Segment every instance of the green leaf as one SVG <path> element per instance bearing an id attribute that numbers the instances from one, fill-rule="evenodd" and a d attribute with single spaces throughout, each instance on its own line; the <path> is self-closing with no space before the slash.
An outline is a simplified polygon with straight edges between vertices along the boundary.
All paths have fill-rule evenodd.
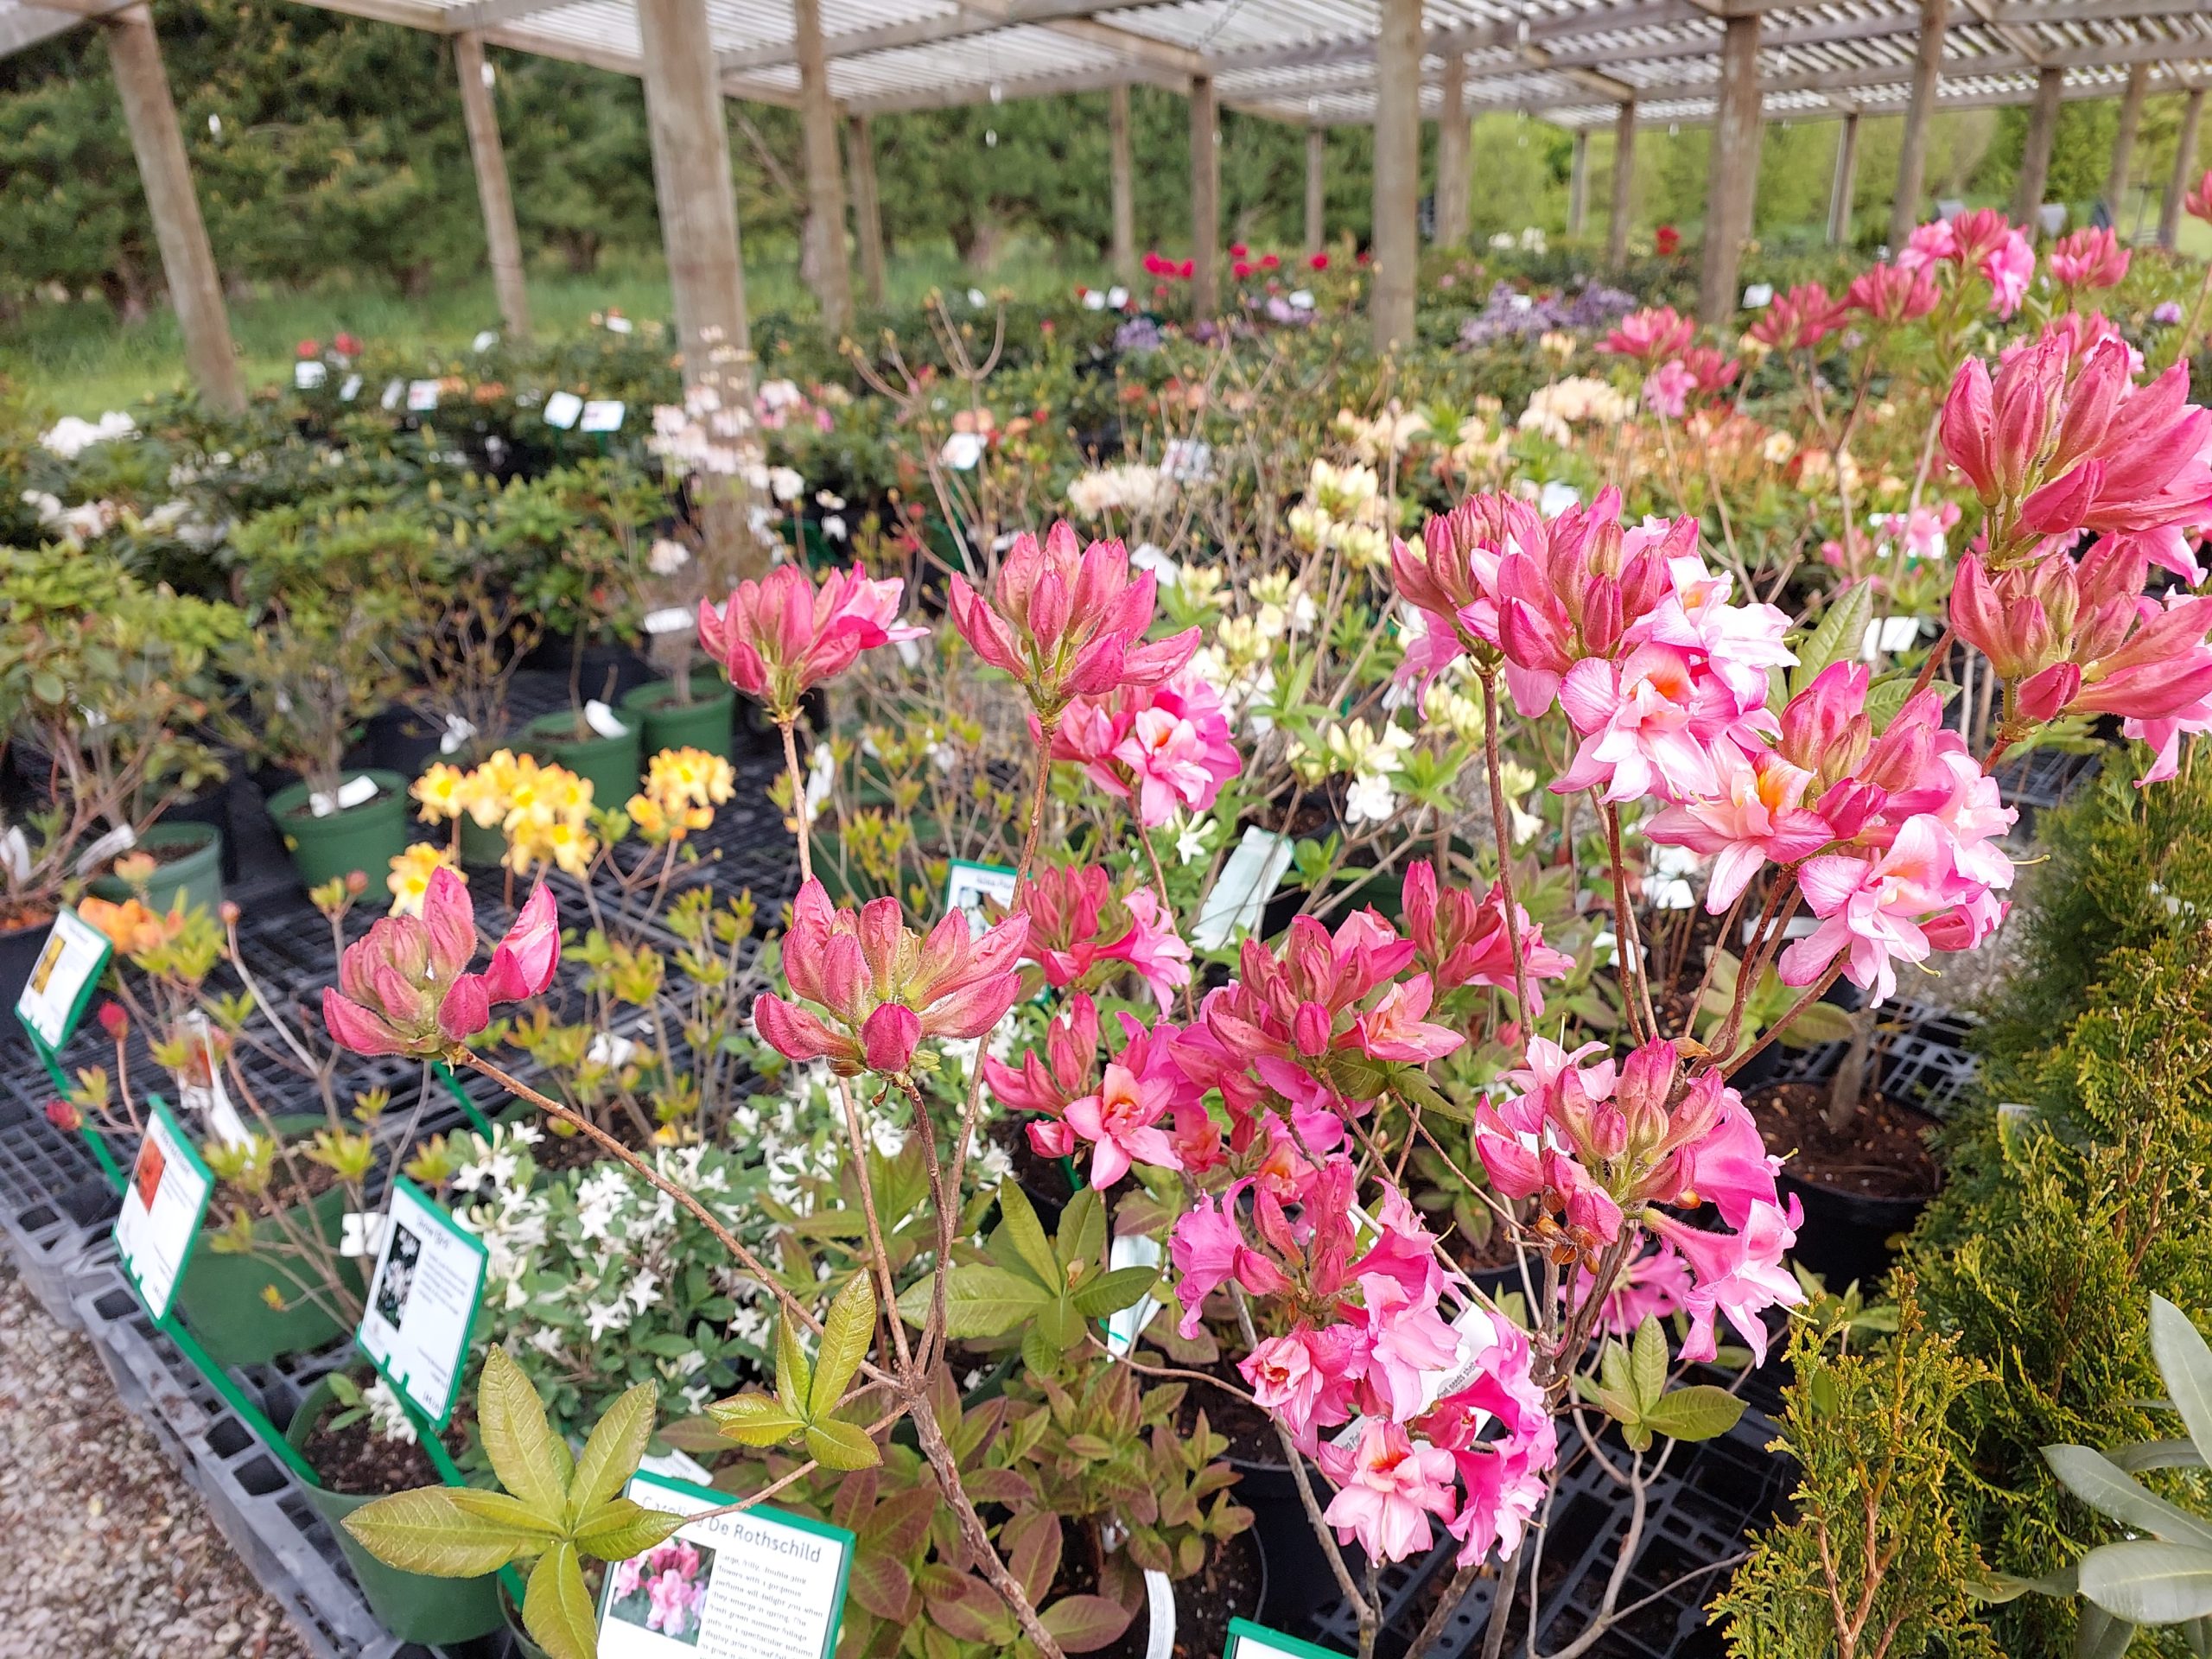
<path id="1" fill-rule="evenodd" d="M 1802 693 L 1825 668 L 1845 658 L 1857 656 L 1872 614 L 1872 583 L 1859 582 L 1834 595 L 1821 620 L 1795 648 L 1799 661 L 1790 672 L 1789 691 L 1792 698 Z"/>
<path id="2" fill-rule="evenodd" d="M 1056 1293 L 1065 1282 L 1065 1274 L 1032 1205 L 1015 1180 L 1009 1177 L 1001 1182 L 997 1193 L 1005 1233 L 1020 1262 L 1033 1273 L 1039 1284 Z"/>
<path id="3" fill-rule="evenodd" d="M 2181 1440 L 2163 1440 L 2131 1444 L 2108 1451 L 2105 1455 L 2116 1467 L 2131 1473 L 2156 1469 L 2184 1468 L 2205 1468 L 2207 1461 L 2192 1441 Z"/>
<path id="4" fill-rule="evenodd" d="M 1085 1185 L 1064 1209 L 1055 1247 L 1056 1259 L 1063 1270 L 1061 1282 L 1065 1283 L 1065 1269 L 1078 1262 L 1095 1262 L 1104 1255 L 1106 1238 L 1106 1219 L 1102 1198 L 1095 1189 Z"/>
<path id="5" fill-rule="evenodd" d="M 525 1630 L 552 1659 L 596 1659 L 596 1620 L 593 1602 L 584 1580 L 575 1546 L 563 1542 L 542 1556 L 529 1575 L 523 1611 Z"/>
<path id="6" fill-rule="evenodd" d="M 804 1426 L 804 1419 L 793 1414 L 778 1398 L 758 1393 L 737 1395 L 709 1405 L 706 1413 L 720 1433 L 741 1444 L 760 1446 L 779 1443 Z"/>
<path id="7" fill-rule="evenodd" d="M 778 1396 L 789 1414 L 804 1422 L 808 1417 L 807 1402 L 810 1391 L 811 1372 L 792 1319 L 785 1313 L 778 1318 L 775 1382 Z"/>
<path id="8" fill-rule="evenodd" d="M 454 1506 L 476 1518 L 501 1526 L 551 1537 L 562 1532 L 564 1516 L 543 1516 L 519 1499 L 505 1493 L 463 1486 L 446 1489 Z"/>
<path id="9" fill-rule="evenodd" d="M 2132 1540 L 2093 1549 L 2081 1562 L 2080 1580 L 2082 1595 L 2115 1618 L 2137 1624 L 2172 1624 L 2212 1614 L 2212 1549 L 2148 1540 Z"/>
<path id="10" fill-rule="evenodd" d="M 2004 1605 L 2027 1592 L 2068 1599 L 2078 1594 L 2078 1565 L 2069 1565 L 2042 1578 L 2031 1580 L 2003 1573 L 1991 1573 L 1982 1578 L 1969 1580 L 1965 1586 L 1969 1596 L 1989 1605 Z"/>
<path id="11" fill-rule="evenodd" d="M 2083 1603 L 2079 1613 L 2075 1659 L 2122 1659 L 2133 1642 L 2136 1628 L 2133 1624 L 2119 1619 L 2092 1603 Z"/>
<path id="12" fill-rule="evenodd" d="M 2043 1447 L 2043 1457 L 2062 1484 L 2071 1493 L 2109 1517 L 2130 1528 L 2202 1550 L 2212 1551 L 2212 1524 L 2179 1508 L 2152 1493 L 2092 1447 L 2059 1445 Z"/>
<path id="13" fill-rule="evenodd" d="M 1133 1266 L 1113 1270 L 1082 1284 L 1070 1298 L 1076 1311 L 1087 1319 L 1100 1319 L 1137 1304 L 1159 1282 L 1159 1268 L 1147 1266 Z"/>
<path id="14" fill-rule="evenodd" d="M 378 1498 L 352 1511 L 342 1521 L 348 1532 L 378 1560 L 402 1570 L 438 1578 L 474 1578 L 544 1548 L 547 1536 L 536 1529 L 501 1525 L 467 1513 L 454 1503 L 448 1488 L 416 1489 Z"/>
<path id="15" fill-rule="evenodd" d="M 849 1471 L 874 1467 L 881 1461 L 880 1451 L 861 1426 L 836 1420 L 823 1420 L 806 1427 L 804 1440 L 809 1454 L 828 1469 Z"/>
<path id="16" fill-rule="evenodd" d="M 488 1349 L 478 1392 L 479 1427 L 484 1447 L 502 1486 L 543 1515 L 565 1514 L 569 1464 L 565 1448 L 550 1427 L 541 1402 L 528 1376 L 504 1350 L 495 1345 Z"/>
<path id="17" fill-rule="evenodd" d="M 569 1483 L 567 1515 L 571 1522 L 600 1508 L 620 1493 L 644 1456 L 654 1426 L 657 1390 L 651 1383 L 640 1383 L 627 1390 L 605 1409 L 575 1465 Z"/>
<path id="18" fill-rule="evenodd" d="M 1647 1314 L 1635 1334 L 1632 1354 L 1632 1380 L 1637 1401 L 1643 1412 L 1647 1414 L 1664 1392 L 1668 1371 L 1668 1346 L 1661 1323 L 1656 1315 Z"/>
<path id="19" fill-rule="evenodd" d="M 956 1339 L 1001 1336 L 1057 1303 L 1052 1294 L 1026 1278 L 995 1267 L 976 1264 L 953 1268 L 946 1276 L 947 1334 Z M 910 1324 L 919 1326 L 926 1320 L 931 1300 L 931 1282 L 925 1278 L 899 1296 L 899 1312 Z"/>
<path id="20" fill-rule="evenodd" d="M 808 1402 L 809 1416 L 817 1421 L 827 1417 L 835 1408 L 865 1358 L 874 1332 L 877 1301 L 867 1272 L 855 1274 L 833 1301 L 826 1318 Z"/>
<path id="21" fill-rule="evenodd" d="M 1851 1014 L 1838 1005 L 1817 1001 L 1803 1009 L 1782 1032 L 1777 1040 L 1794 1047 L 1808 1047 L 1831 1042 L 1847 1040 L 1853 1033 Z"/>
<path id="22" fill-rule="evenodd" d="M 2184 1313 L 2170 1300 L 2154 1294 L 2151 1301 L 2150 1330 L 2152 1346 L 2173 1404 L 2201 1452 L 2212 1461 L 2212 1349 Z"/>
<path id="23" fill-rule="evenodd" d="M 619 1561 L 651 1549 L 685 1525 L 688 1517 L 681 1514 L 647 1509 L 626 1497 L 615 1497 L 589 1512 L 577 1523 L 575 1541 L 580 1552 L 602 1560 Z"/>
<path id="24" fill-rule="evenodd" d="M 1745 1409 L 1743 1401 L 1719 1386 L 1700 1385 L 1676 1389 L 1663 1395 L 1643 1413 L 1643 1421 L 1654 1433 L 1680 1440 L 1696 1441 L 1713 1439 L 1733 1427 Z"/>

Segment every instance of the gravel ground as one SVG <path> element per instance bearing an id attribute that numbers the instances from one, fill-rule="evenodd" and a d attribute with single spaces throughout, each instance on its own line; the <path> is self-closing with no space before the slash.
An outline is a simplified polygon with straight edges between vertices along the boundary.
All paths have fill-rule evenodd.
<path id="1" fill-rule="evenodd" d="M 56 1326 L 0 1257 L 0 1655 L 69 1659 L 305 1659 L 309 1653 L 274 1601 L 263 1595 L 191 1491 L 142 1427 L 118 1402 L 101 1363 L 85 1338 Z"/>

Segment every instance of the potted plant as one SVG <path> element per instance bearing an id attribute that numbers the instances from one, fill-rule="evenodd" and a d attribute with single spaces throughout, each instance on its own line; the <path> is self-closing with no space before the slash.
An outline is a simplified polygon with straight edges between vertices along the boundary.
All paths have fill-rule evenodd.
<path id="1" fill-rule="evenodd" d="M 697 613 L 701 600 L 728 590 L 702 545 L 672 536 L 654 539 L 646 555 L 640 581 L 645 602 L 641 622 L 647 658 L 662 676 L 626 694 L 621 706 L 641 721 L 646 753 L 690 747 L 726 759 L 732 750 L 736 691 L 698 650 Z"/>
<path id="2" fill-rule="evenodd" d="M 341 612 L 309 602 L 283 611 L 231 652 L 229 664 L 242 683 L 250 720 L 232 719 L 229 728 L 248 751 L 296 772 L 298 780 L 276 791 L 267 807 L 304 883 L 310 887 L 359 872 L 373 877 L 405 848 L 408 838 L 407 779 L 391 771 L 348 768 L 346 755 L 366 720 L 397 692 L 402 680 L 391 645 L 397 634 L 393 607 L 359 595 Z"/>

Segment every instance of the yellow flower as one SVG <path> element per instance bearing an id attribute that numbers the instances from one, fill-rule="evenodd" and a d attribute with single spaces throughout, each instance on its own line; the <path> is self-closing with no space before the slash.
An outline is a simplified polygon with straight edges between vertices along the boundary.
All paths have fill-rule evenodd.
<path id="1" fill-rule="evenodd" d="M 466 808 L 465 796 L 471 776 L 446 763 L 436 763 L 428 768 L 410 790 L 425 822 L 435 824 L 456 819 Z"/>
<path id="2" fill-rule="evenodd" d="M 434 842 L 414 843 L 391 859 L 386 884 L 393 897 L 389 914 L 420 916 L 427 888 L 435 871 L 441 868 L 454 868 L 448 849 Z"/>
<path id="3" fill-rule="evenodd" d="M 657 800 L 644 793 L 632 795 L 626 804 L 625 811 L 641 836 L 650 842 L 658 842 L 668 836 L 670 829 L 668 818 Z"/>

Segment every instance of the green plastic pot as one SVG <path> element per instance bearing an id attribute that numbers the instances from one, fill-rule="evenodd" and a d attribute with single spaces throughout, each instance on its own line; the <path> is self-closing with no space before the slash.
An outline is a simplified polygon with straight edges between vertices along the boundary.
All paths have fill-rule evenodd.
<path id="1" fill-rule="evenodd" d="M 215 913 L 222 901 L 222 842 L 219 830 L 213 824 L 183 822 L 155 823 L 139 839 L 138 846 L 143 850 L 179 849 L 174 856 L 160 859 L 147 887 L 149 906 L 155 911 L 166 915 L 181 901 L 186 909 Z M 111 874 L 95 878 L 89 885 L 92 893 L 118 904 L 135 896 L 130 883 Z"/>
<path id="2" fill-rule="evenodd" d="M 409 1573 L 384 1563 L 369 1554 L 342 1525 L 343 1518 L 372 1498 L 308 1486 L 303 1490 L 309 1503 L 328 1523 L 372 1611 L 391 1633 L 401 1642 L 439 1647 L 489 1634 L 504 1624 L 496 1573 L 471 1579 L 442 1579 Z M 302 1452 L 314 1428 L 334 1398 L 327 1376 L 308 1393 L 286 1430 L 286 1439 Z"/>
<path id="3" fill-rule="evenodd" d="M 311 888 L 359 870 L 369 876 L 372 888 L 380 887 L 391 859 L 404 851 L 410 838 L 410 809 L 406 780 L 400 773 L 372 769 L 363 774 L 378 783 L 380 793 L 372 801 L 318 818 L 309 810 L 309 787 L 302 781 L 279 790 L 269 798 L 268 809 L 304 883 Z"/>
<path id="4" fill-rule="evenodd" d="M 494 868 L 499 866 L 505 855 L 507 842 L 504 830 L 497 824 L 488 827 L 479 826 L 471 814 L 464 813 L 459 820 L 460 855 L 463 864 L 472 868 Z"/>
<path id="5" fill-rule="evenodd" d="M 526 748 L 542 763 L 559 765 L 593 784 L 594 806 L 607 810 L 620 807 L 636 791 L 641 777 L 641 741 L 637 724 L 632 721 L 621 736 L 604 737 L 594 733 L 580 740 L 574 735 L 578 721 L 576 716 L 564 710 L 532 721 L 526 729 Z"/>
<path id="6" fill-rule="evenodd" d="M 351 1333 L 318 1300 L 306 1294 L 308 1280 L 293 1258 L 274 1252 L 222 1253 L 213 1248 L 213 1229 L 203 1229 L 176 1292 L 176 1306 L 193 1333 L 216 1363 L 231 1366 L 265 1363 L 282 1356 L 320 1349 Z M 335 1255 L 349 1194 L 341 1185 L 287 1212 L 285 1221 L 292 1233 L 320 1235 Z M 364 1294 L 359 1267 L 346 1257 L 339 1272 L 354 1295 Z M 287 1304 L 281 1311 L 268 1305 L 264 1292 L 273 1283 Z M 276 1239 L 285 1232 L 276 1222 L 257 1223 L 257 1230 Z"/>
<path id="7" fill-rule="evenodd" d="M 636 689 L 621 699 L 624 713 L 642 727 L 642 753 L 648 757 L 664 750 L 690 747 L 728 760 L 732 753 L 735 692 L 717 673 L 692 676 L 692 702 L 680 705 L 672 700 L 676 683 L 663 679 Z"/>

